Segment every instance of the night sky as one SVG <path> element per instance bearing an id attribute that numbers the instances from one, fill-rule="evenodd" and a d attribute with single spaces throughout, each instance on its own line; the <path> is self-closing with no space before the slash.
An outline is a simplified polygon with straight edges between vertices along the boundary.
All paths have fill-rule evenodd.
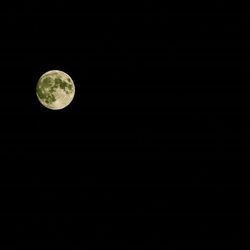
<path id="1" fill-rule="evenodd" d="M 123 1 L 34 1 L 30 4 L 26 1 L 2 1 L 0 5 L 1 91 L 0 107 L 1 123 L 1 190 L 1 226 L 0 241 L 4 249 L 90 249 L 132 248 L 141 249 L 149 246 L 154 249 L 171 247 L 187 249 L 204 248 L 242 247 L 247 243 L 250 228 L 249 211 L 249 182 L 247 173 L 249 166 L 250 89 L 249 84 L 249 18 L 247 10 L 249 4 L 222 3 L 178 1 L 161 2 L 149 1 L 128 3 Z M 35 93 L 36 84 L 41 74 L 54 69 L 65 71 L 72 77 L 76 89 L 75 98 L 69 106 L 62 110 L 55 111 L 47 109 L 40 104 Z"/>

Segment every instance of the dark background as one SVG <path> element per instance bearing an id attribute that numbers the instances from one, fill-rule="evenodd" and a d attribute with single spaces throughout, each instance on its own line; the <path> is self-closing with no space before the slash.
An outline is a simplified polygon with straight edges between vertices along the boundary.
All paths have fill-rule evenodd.
<path id="1" fill-rule="evenodd" d="M 121 1 L 49 1 L 17 2 L 1 1 L 1 48 L 1 98 L 0 102 L 1 146 L 1 230 L 0 239 L 3 249 L 35 249 L 132 248 L 141 249 L 146 247 L 183 249 L 236 247 L 241 249 L 249 243 L 249 106 L 249 16 L 247 3 L 221 2 L 182 2 L 172 1 L 161 3 L 150 1 L 128 3 Z M 51 69 L 63 70 L 71 76 L 75 83 L 76 93 L 73 102 L 64 110 L 52 111 L 44 108 L 37 99 L 35 92 L 36 83 L 42 74 Z"/>

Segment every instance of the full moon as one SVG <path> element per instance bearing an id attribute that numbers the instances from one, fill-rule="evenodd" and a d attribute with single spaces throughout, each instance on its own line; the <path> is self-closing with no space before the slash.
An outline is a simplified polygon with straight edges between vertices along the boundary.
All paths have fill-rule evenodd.
<path id="1" fill-rule="evenodd" d="M 43 74 L 40 78 L 37 83 L 36 90 L 36 94 L 38 99 L 43 106 L 52 110 L 57 110 L 62 109 L 69 105 L 73 99 L 75 94 L 75 86 L 73 81 L 69 75 L 62 71 L 58 70 L 52 70 Z"/>

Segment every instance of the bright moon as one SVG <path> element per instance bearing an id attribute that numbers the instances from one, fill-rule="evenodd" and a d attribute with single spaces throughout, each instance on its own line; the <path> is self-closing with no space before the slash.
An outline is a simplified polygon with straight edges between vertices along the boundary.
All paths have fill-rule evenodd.
<path id="1" fill-rule="evenodd" d="M 52 70 L 43 74 L 38 81 L 36 88 L 36 94 L 41 104 L 47 108 L 54 110 L 57 110 L 62 109 L 69 105 L 73 99 L 75 94 L 75 86 L 73 81 L 69 75 L 62 71 L 56 70 Z"/>

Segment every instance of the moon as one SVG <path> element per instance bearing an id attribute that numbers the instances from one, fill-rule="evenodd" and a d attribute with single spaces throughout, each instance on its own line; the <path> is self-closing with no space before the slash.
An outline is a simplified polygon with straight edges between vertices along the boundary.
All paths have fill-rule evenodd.
<path id="1" fill-rule="evenodd" d="M 66 73 L 62 71 L 58 70 L 52 70 L 43 74 L 39 79 L 36 86 L 36 94 L 38 99 L 42 105 L 49 109 L 53 110 L 57 110 L 62 109 L 69 105 L 72 101 L 74 97 L 75 93 L 75 86 L 73 81 L 71 77 Z"/>

